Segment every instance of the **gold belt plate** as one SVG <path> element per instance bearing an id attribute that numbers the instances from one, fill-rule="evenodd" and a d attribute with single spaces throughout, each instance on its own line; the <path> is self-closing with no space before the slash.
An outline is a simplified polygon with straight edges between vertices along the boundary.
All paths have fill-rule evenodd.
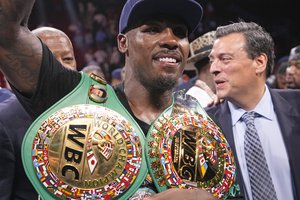
<path id="1" fill-rule="evenodd" d="M 130 122 L 125 118 L 111 109 L 100 106 L 84 104 L 67 107 L 62 109 L 53 114 L 44 121 L 40 127 L 34 139 L 32 147 L 32 160 L 34 168 L 39 180 L 50 193 L 62 199 L 68 198 L 105 199 L 110 199 L 124 193 L 132 184 L 136 179 L 141 168 L 142 156 L 142 149 L 139 137 Z"/>
<path id="2" fill-rule="evenodd" d="M 176 187 L 188 189 L 201 188 L 210 192 L 216 197 L 221 198 L 225 192 L 227 192 L 233 183 L 234 180 L 235 168 L 232 152 L 224 136 L 219 128 L 209 119 L 205 119 L 202 115 L 196 114 L 181 113 L 170 116 L 164 113 L 153 125 L 148 137 L 147 150 L 148 157 L 147 157 L 151 175 L 154 179 L 159 191 L 162 191 L 168 188 Z"/>

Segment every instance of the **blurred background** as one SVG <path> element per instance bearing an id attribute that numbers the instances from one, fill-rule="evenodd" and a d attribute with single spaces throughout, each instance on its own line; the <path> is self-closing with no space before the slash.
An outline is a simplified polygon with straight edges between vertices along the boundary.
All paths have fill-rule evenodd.
<path id="1" fill-rule="evenodd" d="M 88 65 L 98 65 L 103 71 L 107 80 L 111 80 L 111 72 L 115 69 L 123 66 L 123 58 L 118 51 L 116 41 L 116 36 L 118 32 L 118 21 L 121 9 L 126 0 L 36 0 L 29 22 L 29 27 L 31 30 L 40 26 L 52 26 L 62 30 L 70 37 L 73 43 L 79 70 Z M 276 60 L 288 55 L 291 48 L 300 44 L 300 21 L 297 17 L 299 8 L 294 1 L 290 0 L 283 1 L 245 0 L 197 0 L 203 6 L 204 14 L 202 22 L 197 30 L 191 36 L 190 41 L 206 32 L 214 29 L 220 25 L 225 25 L 242 19 L 245 21 L 253 21 L 263 26 L 274 38 L 276 50 Z M 184 10 L 181 12 L 189 12 Z"/>

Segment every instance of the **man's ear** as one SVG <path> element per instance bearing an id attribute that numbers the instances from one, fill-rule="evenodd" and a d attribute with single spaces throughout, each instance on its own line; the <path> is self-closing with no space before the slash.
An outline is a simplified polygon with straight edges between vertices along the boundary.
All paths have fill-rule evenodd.
<path id="1" fill-rule="evenodd" d="M 256 74 L 261 74 L 265 73 L 268 60 L 268 58 L 266 54 L 263 53 L 261 54 L 258 56 L 257 55 L 256 62 Z"/>
<path id="2" fill-rule="evenodd" d="M 119 33 L 117 37 L 118 44 L 118 48 L 121 53 L 126 53 L 128 48 L 128 40 L 125 34 L 123 34 Z"/>

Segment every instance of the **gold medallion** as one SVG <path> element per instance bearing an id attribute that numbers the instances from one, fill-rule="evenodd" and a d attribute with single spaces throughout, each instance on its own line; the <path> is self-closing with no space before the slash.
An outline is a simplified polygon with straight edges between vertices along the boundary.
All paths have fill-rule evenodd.
<path id="1" fill-rule="evenodd" d="M 97 84 L 95 85 L 91 85 L 89 89 L 89 93 L 88 94 L 90 99 L 95 102 L 100 103 L 102 103 L 106 101 L 108 97 L 107 92 L 106 86 L 105 85 Z"/>
<path id="2" fill-rule="evenodd" d="M 93 105 L 76 105 L 61 109 L 52 115 L 42 123 L 34 139 L 32 150 L 32 157 L 34 168 L 38 177 L 41 182 L 47 189 L 52 194 L 63 199 L 68 198 L 75 198 L 110 199 L 124 193 L 132 184 L 136 179 L 140 170 L 142 159 L 142 148 L 138 136 L 130 123 L 126 119 L 116 112 L 105 107 Z"/>

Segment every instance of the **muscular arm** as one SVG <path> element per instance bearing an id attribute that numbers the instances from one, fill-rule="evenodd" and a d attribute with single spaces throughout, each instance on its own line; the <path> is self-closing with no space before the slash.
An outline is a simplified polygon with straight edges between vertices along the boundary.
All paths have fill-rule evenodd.
<path id="1" fill-rule="evenodd" d="M 26 96 L 31 96 L 35 91 L 37 85 L 40 68 L 41 67 L 42 51 L 41 43 L 39 39 L 31 33 L 27 26 L 27 21 L 34 3 L 34 0 L 0 0 L 0 64 L 1 70 L 11 84 Z"/>

